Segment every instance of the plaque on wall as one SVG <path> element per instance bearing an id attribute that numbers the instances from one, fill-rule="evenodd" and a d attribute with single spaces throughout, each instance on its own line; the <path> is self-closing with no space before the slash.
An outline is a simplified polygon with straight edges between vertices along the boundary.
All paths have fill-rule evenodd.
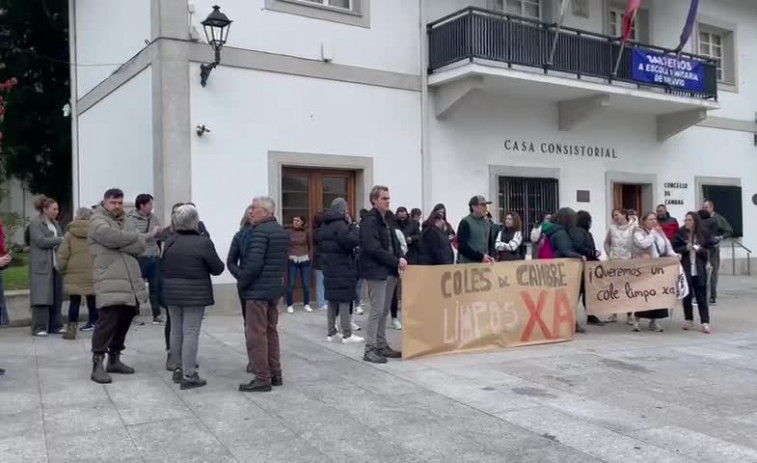
<path id="1" fill-rule="evenodd" d="M 582 203 L 589 203 L 590 201 L 590 190 L 577 190 L 577 202 Z"/>

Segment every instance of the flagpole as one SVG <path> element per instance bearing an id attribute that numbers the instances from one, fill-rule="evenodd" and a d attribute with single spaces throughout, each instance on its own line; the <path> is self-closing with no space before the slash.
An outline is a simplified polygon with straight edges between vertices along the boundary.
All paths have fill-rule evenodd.
<path id="1" fill-rule="evenodd" d="M 547 64 L 549 66 L 553 65 L 554 58 L 561 28 L 563 24 L 567 8 L 567 6 L 570 2 L 570 0 L 563 0 L 560 19 L 558 23 L 555 31 L 555 35 Z"/>
<path id="2" fill-rule="evenodd" d="M 625 47 L 626 42 L 627 41 L 623 40 L 621 46 L 618 58 L 615 65 L 612 75 L 615 77 L 617 74 L 623 54 Z"/>
<path id="3" fill-rule="evenodd" d="M 628 30 L 623 32 L 623 36 L 620 50 L 619 55 L 614 68 L 612 76 L 616 76 L 622 59 L 626 44 L 628 36 L 630 36 L 630 32 L 633 30 L 637 13 L 637 10 L 633 10 L 630 20 L 628 23 Z"/>

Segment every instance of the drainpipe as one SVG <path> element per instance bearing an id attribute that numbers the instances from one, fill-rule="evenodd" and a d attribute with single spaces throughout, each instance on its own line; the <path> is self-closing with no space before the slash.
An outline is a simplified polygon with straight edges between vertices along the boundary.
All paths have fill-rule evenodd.
<path id="1" fill-rule="evenodd" d="M 420 83 L 421 87 L 420 98 L 421 109 L 420 114 L 421 119 L 420 123 L 421 137 L 421 170 L 422 188 L 421 199 L 422 209 L 427 216 L 433 206 L 431 195 L 432 190 L 430 150 L 428 136 L 428 116 L 429 96 L 427 83 L 428 79 L 427 59 L 428 53 L 428 41 L 425 24 L 426 10 L 424 0 L 419 0 L 419 61 L 421 70 L 420 75 Z"/>
<path id="2" fill-rule="evenodd" d="M 75 211 L 79 207 L 80 193 L 79 158 L 78 131 L 78 107 L 77 102 L 78 98 L 76 41 L 75 0 L 68 0 L 69 23 L 70 77 L 70 99 L 71 137 L 72 143 L 71 147 L 72 163 L 72 187 L 71 206 L 72 216 L 75 215 Z"/>

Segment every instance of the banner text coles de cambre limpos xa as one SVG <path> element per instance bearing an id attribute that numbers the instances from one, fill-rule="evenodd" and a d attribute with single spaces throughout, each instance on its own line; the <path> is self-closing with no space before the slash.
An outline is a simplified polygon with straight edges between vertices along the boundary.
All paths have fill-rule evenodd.
<path id="1" fill-rule="evenodd" d="M 673 55 L 658 53 L 636 48 L 633 52 L 633 80 L 644 83 L 667 86 L 686 91 L 699 92 L 705 92 L 705 68 L 702 62 Z"/>

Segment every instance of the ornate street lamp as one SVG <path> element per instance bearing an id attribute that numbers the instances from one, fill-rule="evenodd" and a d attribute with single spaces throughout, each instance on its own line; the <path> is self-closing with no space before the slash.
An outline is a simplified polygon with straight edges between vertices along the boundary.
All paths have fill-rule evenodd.
<path id="1" fill-rule="evenodd" d="M 201 22 L 208 43 L 214 51 L 214 62 L 207 64 L 201 64 L 201 84 L 204 88 L 211 72 L 220 62 L 222 49 L 227 40 L 232 21 L 224 14 L 220 10 L 220 6 L 214 5 L 212 11 L 205 20 Z"/>

